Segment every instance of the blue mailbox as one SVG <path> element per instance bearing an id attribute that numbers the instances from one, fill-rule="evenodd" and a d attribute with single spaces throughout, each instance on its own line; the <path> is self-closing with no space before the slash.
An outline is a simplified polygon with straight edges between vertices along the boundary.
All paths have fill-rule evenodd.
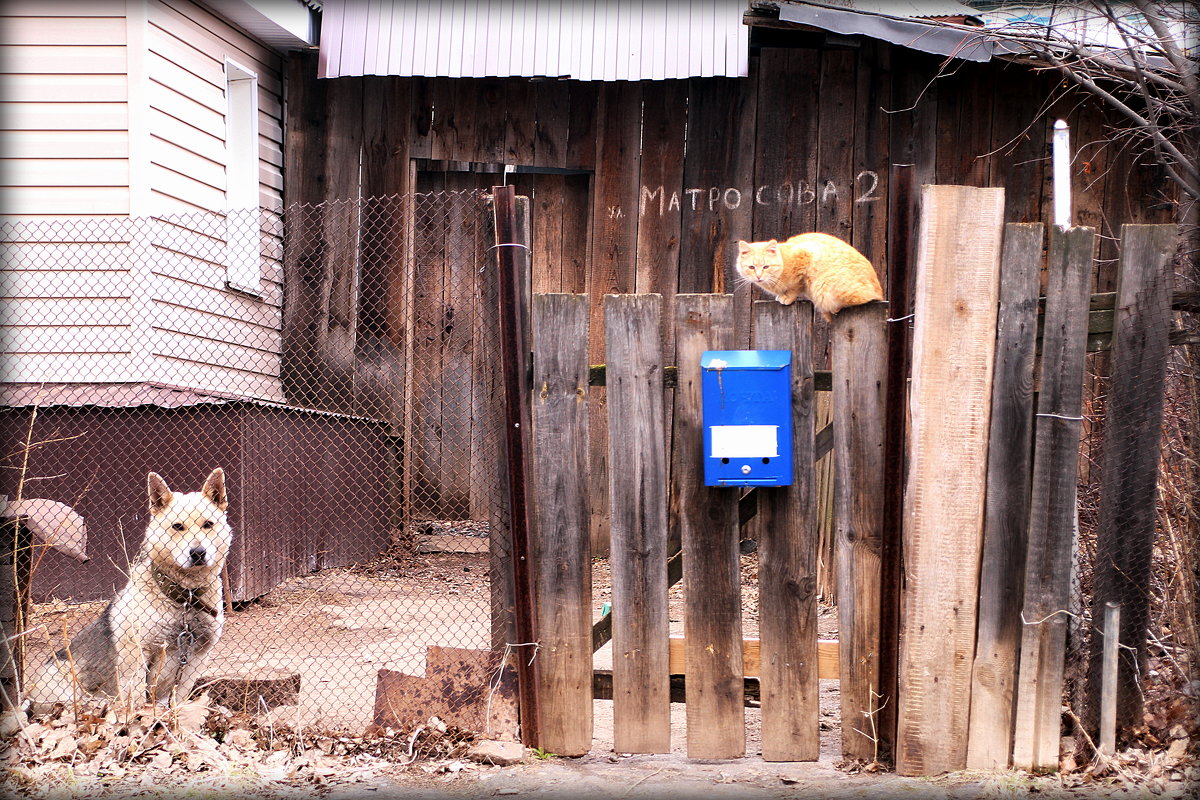
<path id="1" fill-rule="evenodd" d="M 701 379 L 705 484 L 711 486 L 785 486 L 793 483 L 791 376 L 791 352 L 784 350 L 739 350 L 735 351 L 705 351 L 701 359 Z"/>

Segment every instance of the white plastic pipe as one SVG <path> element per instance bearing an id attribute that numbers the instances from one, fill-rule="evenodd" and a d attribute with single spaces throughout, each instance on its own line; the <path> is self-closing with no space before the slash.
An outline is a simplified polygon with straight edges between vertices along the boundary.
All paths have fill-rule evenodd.
<path id="1" fill-rule="evenodd" d="M 1052 143 L 1053 190 L 1054 212 L 1054 224 L 1065 229 L 1071 227 L 1071 190 L 1069 132 L 1067 123 L 1060 119 L 1055 122 Z"/>

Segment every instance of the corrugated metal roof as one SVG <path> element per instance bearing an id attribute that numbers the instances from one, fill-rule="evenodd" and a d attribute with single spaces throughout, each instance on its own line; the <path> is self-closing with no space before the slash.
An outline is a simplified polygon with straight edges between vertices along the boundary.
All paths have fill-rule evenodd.
<path id="1" fill-rule="evenodd" d="M 861 8 L 850 8 L 843 2 L 781 2 L 779 6 L 779 20 L 810 26 L 845 35 L 862 35 L 925 52 L 972 61 L 986 62 L 999 52 L 1006 52 L 1005 48 L 981 28 L 922 19 L 880 11 L 868 11 Z M 887 0 L 876 0 L 869 5 L 888 6 Z"/>
<path id="2" fill-rule="evenodd" d="M 946 19 L 970 17 L 979 18 L 976 9 L 954 0 L 823 0 L 822 4 L 844 8 L 862 13 L 881 14 L 899 17 L 938 19 Z"/>
<path id="3" fill-rule="evenodd" d="M 324 0 L 318 77 L 377 75 L 463 77 L 549 77 L 607 81 L 704 77 L 745 77 L 748 73 L 748 30 L 742 21 L 747 0 L 445 0 L 439 3 L 398 0 Z"/>

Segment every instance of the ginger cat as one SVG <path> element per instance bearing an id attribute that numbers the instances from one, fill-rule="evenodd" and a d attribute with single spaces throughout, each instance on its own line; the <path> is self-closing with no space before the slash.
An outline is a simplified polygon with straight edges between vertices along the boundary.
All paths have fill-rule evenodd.
<path id="1" fill-rule="evenodd" d="M 737 241 L 739 250 L 736 267 L 742 277 L 776 296 L 780 304 L 789 305 L 802 296 L 807 297 L 828 322 L 842 308 L 883 299 L 883 292 L 874 268 L 866 258 L 849 244 L 835 237 L 821 233 L 805 233 L 794 236 L 782 243 L 774 239 L 764 242 Z"/>

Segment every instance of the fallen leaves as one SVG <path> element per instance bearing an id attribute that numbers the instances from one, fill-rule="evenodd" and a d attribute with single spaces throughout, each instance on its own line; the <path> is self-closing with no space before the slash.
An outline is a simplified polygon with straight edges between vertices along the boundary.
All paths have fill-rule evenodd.
<path id="1" fill-rule="evenodd" d="M 262 726 L 253 717 L 210 705 L 207 695 L 195 700 L 169 707 L 150 705 L 135 709 L 119 709 L 107 704 L 73 710 L 60 706 L 28 723 L 6 741 L 0 759 L 6 768 L 4 783 L 28 796 L 93 797 L 119 780 L 143 786 L 146 796 L 185 783 L 251 796 L 253 787 L 272 787 L 272 797 L 281 784 L 305 788 L 357 783 L 377 779 L 385 770 L 410 765 L 424 773 L 454 775 L 477 766 L 462 760 L 474 736 L 442 724 L 422 726 L 412 733 L 376 727 L 360 736 L 314 731 L 295 731 L 274 721 Z"/>

